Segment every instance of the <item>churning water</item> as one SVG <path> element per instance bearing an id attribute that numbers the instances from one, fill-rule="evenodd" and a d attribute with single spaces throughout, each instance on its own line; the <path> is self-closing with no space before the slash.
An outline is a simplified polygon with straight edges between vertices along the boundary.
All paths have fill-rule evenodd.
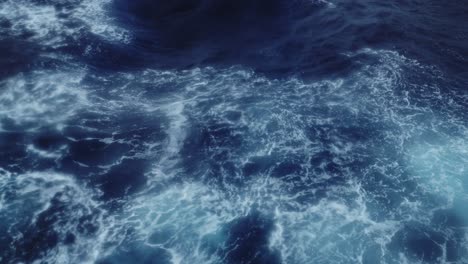
<path id="1" fill-rule="evenodd" d="M 468 1 L 402 0 L 394 1 L 350 0 L 0 0 L 0 263 L 90 263 L 105 264 L 138 263 L 176 264 L 232 263 L 271 264 L 336 263 L 468 263 Z"/>

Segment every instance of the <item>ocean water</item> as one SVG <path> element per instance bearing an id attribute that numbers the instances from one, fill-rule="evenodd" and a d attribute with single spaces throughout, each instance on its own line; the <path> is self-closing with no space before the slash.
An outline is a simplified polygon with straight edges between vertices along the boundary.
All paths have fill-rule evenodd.
<path id="1" fill-rule="evenodd" d="M 178 264 L 233 263 L 254 264 L 325 264 L 468 263 L 468 0 L 399 0 L 392 1 L 358 0 L 0 0 L 0 263 L 85 263 L 108 264 L 135 263 Z"/>

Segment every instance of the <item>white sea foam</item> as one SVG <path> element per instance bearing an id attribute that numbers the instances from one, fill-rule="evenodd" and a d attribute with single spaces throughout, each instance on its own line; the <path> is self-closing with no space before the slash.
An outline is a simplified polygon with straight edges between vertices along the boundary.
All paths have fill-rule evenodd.
<path id="1" fill-rule="evenodd" d="M 222 256 L 208 248 L 224 245 L 226 238 L 222 230 L 233 221 L 248 215 L 254 208 L 275 224 L 269 239 L 269 248 L 280 252 L 283 263 L 364 263 L 368 251 L 375 251 L 382 263 L 416 263 L 405 252 L 387 248 L 396 234 L 412 221 L 429 226 L 436 210 L 453 208 L 458 215 L 466 216 L 466 209 L 453 204 L 457 200 L 467 200 L 468 129 L 458 102 L 466 102 L 467 95 L 444 94 L 438 85 L 446 77 L 434 67 L 423 65 L 394 51 L 366 49 L 346 55 L 356 59 L 363 54 L 375 60 L 373 65 L 365 65 L 341 79 L 306 82 L 297 78 L 271 79 L 238 66 L 222 70 L 209 67 L 182 71 L 145 70 L 131 73 L 117 73 L 111 76 L 92 76 L 85 70 L 44 71 L 18 74 L 0 82 L 0 117 L 32 130 L 40 126 L 52 126 L 59 130 L 83 111 L 93 112 L 110 121 L 129 110 L 147 116 L 160 116 L 166 139 L 145 141 L 135 156 L 151 159 L 153 164 L 147 189 L 127 198 L 122 209 L 117 212 L 107 212 L 94 198 L 97 194 L 73 180 L 73 176 L 50 171 L 15 174 L 0 168 L 0 216 L 24 218 L 33 225 L 40 214 L 50 208 L 53 197 L 61 197 L 71 212 L 63 225 L 53 225 L 53 229 L 62 235 L 69 231 L 78 235 L 76 223 L 80 217 L 95 214 L 94 222 L 99 226 L 96 235 L 79 235 L 73 245 L 61 244 L 48 252 L 39 262 L 62 263 L 93 263 L 99 258 L 112 254 L 129 239 L 166 250 L 174 263 L 223 263 Z M 132 35 L 120 26 L 106 13 L 113 1 L 63 1 L 65 8 L 57 8 L 49 4 L 20 0 L 8 0 L 0 2 L 0 16 L 12 25 L 0 31 L 4 35 L 22 36 L 43 47 L 61 47 L 90 33 L 105 41 L 128 44 Z M 189 176 L 179 162 L 185 160 L 180 151 L 197 128 L 208 134 L 197 162 L 206 167 Z M 40 158 L 59 159 L 67 149 L 47 151 L 28 145 L 29 153 Z M 251 177 L 244 173 L 245 166 L 257 163 L 259 159 L 268 163 Z M 131 145 L 136 143 L 119 139 L 114 135 L 99 141 L 108 144 L 117 142 Z M 100 169 L 107 170 L 120 163 L 125 155 L 110 164 L 103 164 Z M 300 167 L 282 172 L 280 166 L 289 162 Z M 20 239 L 22 233 L 13 226 L 11 236 Z M 407 181 L 416 185 L 412 193 L 405 190 Z M 222 169 L 216 170 L 209 167 L 209 161 L 214 161 Z M 86 52 L 91 53 L 99 50 L 99 46 L 88 46 Z M 468 242 L 467 230 L 458 230 L 464 238 Z M 354 168 L 355 163 L 366 165 L 360 171 Z M 326 167 L 331 165 L 338 168 L 334 174 Z M 314 1 L 337 7 L 331 1 Z M 407 75 L 416 75 L 419 81 L 411 81 Z M 95 84 L 82 82 L 88 76 Z M 12 200 L 6 195 L 12 192 L 17 196 Z M 184 179 L 182 183 L 172 183 L 173 179 Z M 393 206 L 392 194 L 399 197 Z M 56 55 L 55 60 L 69 60 Z M 156 192 L 161 183 L 165 189 Z M 458 101 L 452 96 L 465 96 Z"/>
<path id="2" fill-rule="evenodd" d="M 285 80 L 270 80 L 238 68 L 220 72 L 210 68 L 179 72 L 176 79 L 170 72 L 168 82 L 186 83 L 184 110 L 196 122 L 214 121 L 223 124 L 232 130 L 231 135 L 240 134 L 246 144 L 229 148 L 218 146 L 208 149 L 209 157 L 227 151 L 230 161 L 240 167 L 252 158 L 275 155 L 286 158 L 297 157 L 302 165 L 301 175 L 291 176 L 291 181 L 283 181 L 268 177 L 269 171 L 261 182 L 244 178 L 245 188 L 229 187 L 228 196 L 213 193 L 200 186 L 180 193 L 181 187 L 172 188 L 152 199 L 166 199 L 169 193 L 179 193 L 167 199 L 171 204 L 190 193 L 199 193 L 186 201 L 188 207 L 164 210 L 175 224 L 169 228 L 162 225 L 144 224 L 143 234 L 148 234 L 150 229 L 158 230 L 179 228 L 184 237 L 194 237 L 191 241 L 175 243 L 183 239 L 173 238 L 170 248 L 188 260 L 199 256 L 199 240 L 208 234 L 215 236 L 220 227 L 236 218 L 244 216 L 254 206 L 261 208 L 266 215 L 274 215 L 276 228 L 271 237 L 270 248 L 281 250 L 283 261 L 297 263 L 313 259 L 325 263 L 331 260 L 349 262 L 363 261 L 363 254 L 374 245 L 387 257 L 394 253 L 387 251 L 386 246 L 407 221 L 426 223 L 432 218 L 432 213 L 426 209 L 429 201 L 410 201 L 412 197 L 405 197 L 388 219 L 378 220 L 373 218 L 379 209 L 368 205 L 382 191 L 378 188 L 393 188 L 385 185 L 368 190 L 354 180 L 343 185 L 329 186 L 325 197 L 312 204 L 300 204 L 297 199 L 313 196 L 314 189 L 307 190 L 308 181 L 314 183 L 331 179 L 332 175 L 315 175 L 308 161 L 324 149 L 333 153 L 335 163 L 346 166 L 356 159 L 374 157 L 376 164 L 370 164 L 364 175 L 352 175 L 356 172 L 344 170 L 344 177 L 359 179 L 375 170 L 381 172 L 385 178 L 404 184 L 404 177 L 398 170 L 405 162 L 387 151 L 416 158 L 416 163 L 433 162 L 427 160 L 426 155 L 415 153 L 411 145 L 418 141 L 422 132 L 431 130 L 434 124 L 443 126 L 450 122 L 435 114 L 427 100 L 444 101 L 437 92 L 437 87 L 427 87 L 420 99 L 409 96 L 409 92 L 417 87 L 405 82 L 405 72 L 409 70 L 441 78 L 435 68 L 423 66 L 392 51 L 362 50 L 375 57 L 380 63 L 371 67 L 364 66 L 348 79 L 307 83 L 295 79 Z M 320 138 L 314 139 L 307 134 L 308 127 L 331 125 L 346 127 L 354 125 L 359 127 L 361 118 L 382 128 L 383 138 L 377 138 L 375 142 L 352 142 L 337 130 L 332 129 L 327 132 L 333 143 L 328 146 L 323 144 Z M 152 207 L 142 202 L 146 212 L 145 221 L 158 221 L 146 218 L 153 211 L 163 210 L 158 206 Z M 294 188 L 294 179 L 299 180 L 304 190 L 296 193 L 288 191 Z M 234 112 L 239 113 L 239 121 L 233 123 L 226 115 Z M 427 182 L 418 180 L 416 175 L 410 173 L 410 179 L 422 187 Z M 448 195 L 449 191 L 428 190 L 431 195 Z M 454 171 L 455 178 L 463 175 L 463 167 L 458 166 Z M 458 151 L 461 165 L 467 153 Z M 199 107 L 215 101 L 208 109 Z M 460 138 L 456 144 L 463 146 L 464 140 Z M 195 222 L 197 226 L 186 227 L 189 222 Z M 128 211 L 133 212 L 137 207 L 129 206 Z M 252 104 L 246 103 L 255 98 L 260 98 Z M 228 187 L 232 179 L 224 178 Z M 401 261 L 410 261 L 402 254 Z M 350 251 L 336 252 L 337 248 Z M 192 215 L 202 216 L 195 220 Z M 426 121 L 421 116 L 430 117 Z M 438 179 L 436 174 L 430 179 Z M 195 73 L 196 81 L 191 80 Z M 154 204 L 167 204 L 161 201 Z M 152 195 L 145 194 L 144 199 Z M 313 111 L 324 109 L 328 111 Z"/>
<path id="3" fill-rule="evenodd" d="M 295 263 L 308 260 L 357 262 L 362 261 L 364 253 L 374 244 L 385 255 L 393 254 L 385 249 L 395 233 L 403 227 L 404 221 L 420 221 L 425 224 L 432 216 L 426 209 L 425 201 L 411 201 L 411 197 L 405 197 L 390 218 L 382 220 L 372 219 L 378 209 L 368 205 L 380 192 L 377 186 L 375 190 L 367 190 L 356 180 L 377 170 L 390 180 L 400 181 L 403 176 L 393 172 L 403 165 L 386 151 L 391 148 L 398 154 L 407 155 L 424 168 L 425 161 L 433 165 L 430 154 L 422 155 L 410 146 L 419 139 L 419 135 L 436 124 L 443 126 L 446 122 L 435 114 L 431 108 L 417 105 L 407 92 L 398 90 L 402 85 L 411 88 L 411 84 L 403 83 L 407 69 L 437 75 L 437 71 L 390 51 L 362 50 L 375 57 L 381 62 L 372 68 L 365 66 L 346 79 L 306 83 L 296 79 L 282 80 L 271 80 L 239 68 L 220 71 L 210 68 L 178 72 L 146 71 L 141 79 L 129 78 L 125 85 L 117 89 L 121 106 L 129 98 L 147 110 L 164 112 L 171 119 L 166 131 L 170 136 L 165 146 L 168 156 L 177 155 L 189 127 L 186 115 L 203 126 L 209 120 L 224 124 L 232 130 L 232 137 L 238 133 L 246 144 L 228 149 L 219 145 L 207 150 L 210 157 L 225 151 L 230 152 L 228 157 L 239 169 L 253 158 L 263 156 L 293 158 L 302 165 L 301 175 L 289 176 L 290 182 L 270 177 L 271 170 L 258 179 L 243 179 L 245 187 L 229 186 L 230 178 L 225 178 L 227 193 L 220 192 L 203 183 L 188 183 L 171 187 L 160 193 L 146 192 L 128 203 L 117 226 L 133 226 L 143 239 L 155 232 L 168 232 L 172 234 L 166 241 L 156 243 L 159 247 L 167 249 L 173 257 L 175 263 L 187 263 L 191 261 L 220 262 L 218 257 L 210 255 L 200 246 L 207 237 L 224 241 L 218 234 L 221 228 L 232 220 L 246 215 L 254 205 L 266 215 L 273 216 L 276 228 L 271 235 L 270 248 L 280 250 L 284 261 Z M 376 156 L 377 164 L 371 164 L 363 176 L 344 170 L 354 180 L 341 185 L 326 187 L 327 195 L 310 204 L 298 201 L 315 195 L 315 188 L 306 189 L 308 183 L 327 183 L 333 175 L 315 175 L 309 160 L 325 149 L 333 154 L 335 163 L 345 166 L 355 159 Z M 382 141 L 370 142 L 352 142 L 338 130 L 330 129 L 325 136 L 332 139 L 332 145 L 324 145 L 320 138 L 311 138 L 307 131 L 310 127 L 332 125 L 346 127 L 358 123 L 361 117 L 378 126 L 388 126 L 388 130 L 383 130 Z M 184 98 L 169 97 L 156 99 L 156 104 L 141 88 L 154 81 L 154 89 L 168 85 L 179 88 L 173 91 Z M 173 164 L 155 161 L 159 169 L 169 172 Z M 297 179 L 304 189 L 299 192 L 291 192 Z M 437 98 L 438 94 L 429 87 L 427 98 Z M 448 191 L 427 190 L 434 194 L 448 195 Z M 235 113 L 239 119 L 234 123 L 227 113 Z M 460 166 L 454 173 L 459 177 L 464 172 Z M 350 251 L 338 253 L 335 249 L 343 247 Z M 256 98 L 260 101 L 254 104 L 244 103 Z M 420 121 L 421 116 L 430 117 L 429 122 Z M 200 107 L 214 101 L 208 109 Z M 457 144 L 463 146 L 464 140 L 460 138 Z M 174 98 L 175 102 L 165 101 L 169 98 Z M 414 174 L 410 180 L 419 179 Z M 408 261 L 402 254 L 401 261 Z M 124 95 L 131 90 L 132 96 Z M 173 169 L 173 174 L 182 172 Z M 457 152 L 463 157 L 467 153 Z M 424 180 L 416 183 L 426 184 Z"/>
<path id="4" fill-rule="evenodd" d="M 98 256 L 100 241 L 95 237 L 90 237 L 79 232 L 77 224 L 80 218 L 91 216 L 95 224 L 101 227 L 100 232 L 104 233 L 102 218 L 102 212 L 99 208 L 99 204 L 93 200 L 93 193 L 74 181 L 72 176 L 51 172 L 34 172 L 22 174 L 10 173 L 4 170 L 0 182 L 0 186 L 2 195 L 0 201 L 0 215 L 3 219 L 2 233 L 6 231 L 8 235 L 18 240 L 22 240 L 28 226 L 34 226 L 40 214 L 46 213 L 52 207 L 51 200 L 58 200 L 66 206 L 57 216 L 59 220 L 50 226 L 47 232 L 57 232 L 63 238 L 68 232 L 76 235 L 76 243 L 69 245 L 60 244 L 46 253 L 43 260 L 52 263 L 73 263 L 77 262 L 86 263 L 92 263 Z M 11 222 L 11 218 L 16 220 Z"/>
<path id="5" fill-rule="evenodd" d="M 107 41 L 116 42 L 123 44 L 128 44 L 131 39 L 131 34 L 125 29 L 116 25 L 115 20 L 108 15 L 108 10 L 112 9 L 113 0 L 103 0 L 99 1 L 89 0 L 84 0 L 76 10 L 73 14 L 74 18 L 79 19 L 88 27 L 92 33 L 99 36 Z"/>
<path id="6" fill-rule="evenodd" d="M 72 247 L 60 247 L 47 256 L 54 261 L 74 260 L 79 252 L 87 252 L 85 260 L 91 262 L 103 255 L 109 255 L 126 241 L 126 230 L 134 230 L 132 239 L 169 251 L 174 263 L 222 263 L 221 257 L 208 249 L 210 245 L 222 245 L 226 240 L 222 231 L 233 220 L 247 216 L 254 208 L 274 222 L 275 228 L 270 235 L 269 247 L 280 252 L 284 263 L 301 263 L 313 261 L 319 263 L 363 263 L 366 253 L 377 248 L 384 264 L 387 258 L 403 262 L 411 262 L 403 252 L 393 252 L 386 247 L 407 222 L 430 223 L 435 209 L 449 208 L 455 196 L 465 196 L 467 155 L 466 148 L 466 125 L 455 115 L 456 105 L 436 109 L 431 106 L 450 103 L 430 81 L 422 87 L 405 79 L 407 72 L 441 79 L 440 72 L 394 52 L 365 49 L 357 54 L 364 53 L 376 59 L 376 65 L 362 67 L 343 79 L 308 82 L 293 78 L 283 79 L 270 79 L 239 67 L 222 70 L 208 68 L 180 71 L 166 71 L 148 70 L 132 74 L 115 74 L 111 82 L 106 76 L 94 79 L 96 87 L 80 82 L 87 73 L 35 74 L 14 76 L 1 84 L 7 88 L 0 93 L 0 114 L 18 122 L 64 123 L 81 110 L 92 111 L 111 119 L 128 110 L 165 117 L 163 127 L 168 138 L 162 142 L 148 142 L 142 155 L 154 157 L 153 174 L 158 179 L 151 179 L 148 188 L 127 199 L 123 209 L 111 216 L 103 216 L 91 250 L 88 237 Z M 204 156 L 198 162 L 205 166 L 208 158 L 216 161 L 222 169 L 196 171 L 197 175 L 187 175 L 183 168 L 178 168 L 178 162 L 184 159 L 180 154 L 185 142 L 195 129 L 205 129 L 207 140 L 215 143 L 202 146 Z M 46 209 L 52 196 L 69 185 L 79 195 L 86 196 L 82 188 L 63 175 L 45 179 L 44 174 L 31 173 L 55 188 L 43 194 L 37 184 L 26 184 L 22 190 L 23 194 L 39 192 L 38 200 Z M 392 183 L 402 187 L 411 180 L 424 195 L 442 198 L 437 205 L 430 200 L 415 200 L 412 194 L 402 192 L 396 206 L 385 208 L 392 201 L 391 192 L 396 191 Z M 257 159 L 267 160 L 266 168 L 249 177 L 242 171 L 247 164 L 255 164 Z M 88 195 L 77 202 L 92 207 L 98 207 Z M 299 167 L 281 172 L 281 165 L 288 162 Z M 31 152 L 54 159 L 56 154 L 38 152 L 31 148 Z M 360 171 L 353 168 L 355 162 L 367 163 Z M 332 165 L 338 168 L 334 174 L 325 168 Z M 115 142 L 113 137 L 101 139 L 105 143 Z M 170 182 L 178 176 L 185 181 L 181 183 Z M 154 187 L 162 183 L 165 190 L 156 191 Z M 456 132 L 457 136 L 451 135 L 447 127 Z M 374 181 L 372 186 L 366 185 L 366 181 Z M 369 131 L 356 131 L 362 127 Z M 2 203 L 2 209 L 10 206 Z M 152 93 L 161 89 L 157 96 Z"/>
<path id="7" fill-rule="evenodd" d="M 4 87 L 0 94 L 0 116 L 4 118 L 9 118 L 19 125 L 24 124 L 33 124 L 33 126 L 40 126 L 46 124 L 54 124 L 58 127 L 66 120 L 76 113 L 77 110 L 87 105 L 88 103 L 86 90 L 80 88 L 80 83 L 83 76 L 82 72 L 61 73 L 39 72 L 24 74 L 20 74 L 0 82 L 0 86 Z"/>
<path id="8" fill-rule="evenodd" d="M 129 33 L 125 30 L 115 25 L 113 19 L 107 15 L 107 10 L 112 3 L 111 1 L 72 0 L 62 1 L 59 3 L 35 3 L 25 0 L 8 0 L 0 3 L 0 16 L 11 23 L 11 28 L 4 32 L 5 35 L 22 36 L 28 36 L 29 39 L 48 47 L 59 47 L 67 45 L 71 39 L 78 42 L 83 36 L 83 32 L 89 32 L 107 41 L 118 42 L 124 44 L 128 43 L 130 39 Z M 97 48 L 95 47 L 88 47 L 91 49 Z"/>

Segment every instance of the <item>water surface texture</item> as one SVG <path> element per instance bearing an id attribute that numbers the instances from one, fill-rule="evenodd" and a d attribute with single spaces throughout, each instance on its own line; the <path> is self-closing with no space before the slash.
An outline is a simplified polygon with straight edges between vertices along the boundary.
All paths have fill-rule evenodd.
<path id="1" fill-rule="evenodd" d="M 327 264 L 468 263 L 468 0 L 401 0 L 395 1 L 347 0 L 0 0 L 0 263 L 81 263 L 114 264 L 130 263 L 181 264 Z"/>

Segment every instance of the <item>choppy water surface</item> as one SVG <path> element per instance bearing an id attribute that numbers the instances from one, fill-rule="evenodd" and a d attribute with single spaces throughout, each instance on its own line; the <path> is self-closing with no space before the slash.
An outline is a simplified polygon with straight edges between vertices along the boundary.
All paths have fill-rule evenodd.
<path id="1" fill-rule="evenodd" d="M 182 263 L 461 263 L 468 263 L 468 26 L 468 1 L 404 0 L 400 1 L 284 0 L 229 1 L 219 0 L 1 0 L 0 9 L 0 263 Z"/>

